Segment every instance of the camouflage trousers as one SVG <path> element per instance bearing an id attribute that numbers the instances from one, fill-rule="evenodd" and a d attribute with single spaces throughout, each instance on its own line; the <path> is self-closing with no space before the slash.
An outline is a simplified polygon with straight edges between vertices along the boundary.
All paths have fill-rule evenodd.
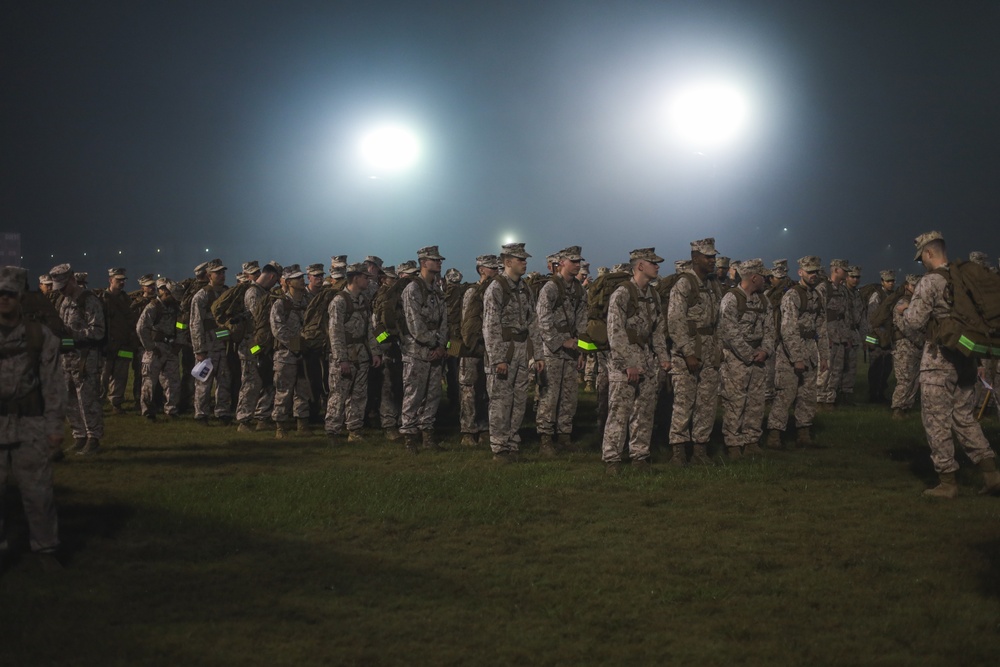
<path id="1" fill-rule="evenodd" d="M 104 426 L 103 411 L 99 394 L 99 384 L 102 360 L 97 351 L 92 348 L 64 353 L 61 358 L 67 388 L 67 402 L 66 415 L 71 427 L 73 438 L 104 438 Z"/>
<path id="2" fill-rule="evenodd" d="M 279 363 L 276 358 L 274 369 L 274 402 L 271 415 L 274 422 L 286 422 L 292 419 L 307 419 L 309 415 L 310 383 L 302 363 Z"/>
<path id="3" fill-rule="evenodd" d="M 609 391 L 608 352 L 604 351 L 593 355 L 597 360 L 595 364 L 597 375 L 595 383 L 596 393 L 596 398 L 597 424 L 599 432 L 603 433 L 605 427 L 607 422 L 609 409 Z"/>
<path id="4" fill-rule="evenodd" d="M 381 389 L 379 407 L 380 426 L 384 429 L 399 429 L 402 409 L 403 387 L 403 368 L 401 358 L 384 354 L 382 368 L 383 379 Z"/>
<path id="5" fill-rule="evenodd" d="M 433 362 L 403 356 L 403 395 L 400 432 L 406 434 L 415 434 L 419 431 L 433 431 L 442 392 L 442 381 L 444 366 L 442 361 Z"/>
<path id="6" fill-rule="evenodd" d="M 622 461 L 624 450 L 627 441 L 631 460 L 635 461 L 648 459 L 650 454 L 650 445 L 653 423 L 653 416 L 656 405 L 658 384 L 657 375 L 642 375 L 636 384 L 620 381 L 609 381 L 608 417 L 604 430 L 602 445 L 602 460 L 607 463 Z"/>
<path id="7" fill-rule="evenodd" d="M 831 343 L 829 360 L 827 370 L 817 372 L 817 402 L 821 403 L 832 404 L 836 402 L 837 394 L 845 369 L 848 348 L 846 343 Z"/>
<path id="8" fill-rule="evenodd" d="M 743 446 L 757 443 L 761 439 L 765 402 L 763 390 L 766 378 L 766 369 L 764 364 L 746 364 L 726 349 L 721 370 L 722 383 L 723 435 L 726 446 Z"/>
<path id="9" fill-rule="evenodd" d="M 238 396 L 236 412 L 236 420 L 240 422 L 248 422 L 252 419 L 265 420 L 269 418 L 274 405 L 274 386 L 270 382 L 268 387 L 264 387 L 257 356 L 250 353 L 248 341 L 240 344 L 239 352 L 241 375 L 242 379 Z"/>
<path id="10" fill-rule="evenodd" d="M 330 391 L 327 403 L 325 417 L 325 430 L 327 434 L 341 434 L 345 427 L 349 431 L 359 430 L 364 426 L 365 412 L 367 406 L 369 371 L 371 367 L 369 362 L 352 364 L 352 374 L 346 377 L 341 374 L 339 362 L 330 362 L 329 387 Z"/>
<path id="11" fill-rule="evenodd" d="M 913 407 L 919 385 L 919 373 L 922 350 L 907 339 L 901 339 L 896 342 L 893 352 L 893 369 L 896 379 L 896 385 L 892 397 L 891 407 L 895 410 L 907 410 Z"/>
<path id="12" fill-rule="evenodd" d="M 112 406 L 120 408 L 123 404 L 129 373 L 134 356 L 133 351 L 122 349 L 113 355 L 105 358 L 103 366 L 102 383 L 106 388 L 106 394 Z"/>
<path id="13" fill-rule="evenodd" d="M 196 418 L 211 416 L 212 411 L 212 402 L 213 394 L 215 400 L 214 411 L 215 417 L 226 417 L 232 415 L 230 369 L 227 357 L 225 344 L 216 344 L 206 352 L 213 362 L 213 372 L 206 381 L 196 381 L 194 391 L 194 410 Z"/>
<path id="14" fill-rule="evenodd" d="M 486 378 L 483 359 L 474 357 L 461 357 L 460 362 L 459 376 L 461 409 L 460 414 L 460 424 L 461 432 L 467 434 L 477 434 L 489 431 L 488 413 L 489 399 L 486 387 Z"/>
<path id="15" fill-rule="evenodd" d="M 811 426 L 816 413 L 817 369 L 811 361 L 807 363 L 805 372 L 800 375 L 795 372 L 794 367 L 784 352 L 779 350 L 777 356 L 775 375 L 776 392 L 768 420 L 767 429 L 786 430 L 790 408 L 794 407 L 795 426 L 801 428 Z"/>
<path id="16" fill-rule="evenodd" d="M 495 453 L 506 451 L 518 452 L 520 444 L 519 430 L 522 424 L 526 407 L 528 389 L 532 375 L 528 365 L 526 343 L 513 343 L 515 352 L 508 364 L 508 373 L 503 376 L 498 375 L 492 365 L 487 372 L 487 386 L 489 397 L 489 426 L 491 450 Z"/>
<path id="17" fill-rule="evenodd" d="M 709 441 L 714 424 L 720 383 L 719 369 L 708 367 L 704 368 L 696 375 L 689 372 L 683 358 L 675 359 L 671 371 L 674 395 L 669 438 L 669 444 L 674 445 L 689 443 L 705 444 Z"/>
<path id="18" fill-rule="evenodd" d="M 766 401 L 773 400 L 776 392 L 775 383 L 776 354 L 772 354 L 765 362 L 765 379 L 764 396 Z"/>
<path id="19" fill-rule="evenodd" d="M 921 417 L 931 451 L 931 459 L 937 473 L 955 472 L 959 467 L 954 457 L 956 438 L 973 464 L 978 464 L 981 460 L 995 456 L 975 416 L 973 384 L 959 384 L 957 371 L 953 370 L 926 370 L 919 373 L 921 397 Z"/>
<path id="20" fill-rule="evenodd" d="M 601 362 L 597 353 L 587 353 L 585 356 L 584 381 L 587 382 L 596 383 L 599 371 L 598 368 Z"/>
<path id="21" fill-rule="evenodd" d="M 859 349 L 857 345 L 851 344 L 846 349 L 844 369 L 839 389 L 839 393 L 846 394 L 853 394 L 856 380 L 858 364 Z"/>
<path id="22" fill-rule="evenodd" d="M 162 388 L 165 400 L 164 413 L 170 415 L 176 415 L 178 411 L 178 403 L 180 390 L 179 361 L 178 355 L 170 344 L 158 343 L 155 350 L 142 352 L 141 411 L 144 416 L 154 415 L 154 396 L 156 383 Z"/>
<path id="23" fill-rule="evenodd" d="M 878 348 L 870 350 L 869 358 L 870 363 L 868 373 L 870 401 L 874 402 L 884 402 L 889 379 L 892 369 L 891 351 Z"/>
<path id="24" fill-rule="evenodd" d="M 545 357 L 544 380 L 544 390 L 540 395 L 536 416 L 536 429 L 539 434 L 571 434 L 573 429 L 573 421 L 577 410 L 579 377 L 577 368 L 578 364 L 577 360 L 560 357 Z"/>
<path id="25" fill-rule="evenodd" d="M 50 459 L 52 448 L 44 433 L 44 417 L 21 417 L 18 426 L 22 441 L 15 445 L 0 445 L 0 552 L 7 548 L 5 525 L 6 510 L 5 505 L 7 479 L 12 475 L 18 485 L 28 526 L 31 551 L 53 550 L 59 546 L 58 521 L 53 490 L 53 469 Z"/>

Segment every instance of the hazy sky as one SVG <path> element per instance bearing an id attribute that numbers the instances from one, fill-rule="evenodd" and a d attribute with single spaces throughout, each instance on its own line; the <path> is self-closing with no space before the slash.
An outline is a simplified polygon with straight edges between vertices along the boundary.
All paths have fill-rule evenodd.
<path id="1" fill-rule="evenodd" d="M 634 247 L 654 246 L 669 260 L 689 256 L 689 241 L 714 235 L 721 253 L 733 257 L 842 257 L 864 265 L 866 282 L 881 268 L 912 270 L 912 238 L 924 230 L 942 229 L 955 255 L 978 249 L 999 256 L 1000 2 L 884 1 L 495 2 L 182 2 L 51 2 L 8 0 L 0 24 L 3 231 L 21 232 L 25 265 L 38 273 L 63 260 L 95 275 L 121 263 L 135 276 L 151 271 L 184 278 L 202 260 L 220 255 L 232 270 L 246 259 L 328 264 L 332 254 L 378 254 L 391 264 L 413 257 L 418 247 L 433 244 L 470 279 L 475 255 L 495 251 L 507 236 L 527 243 L 531 269 L 541 269 L 544 255 L 567 245 L 580 244 L 593 267 L 623 261 Z M 745 93 L 749 110 L 743 134 L 731 144 L 702 150 L 673 140 L 667 103 L 682 86 L 708 80 L 728 82 Z M 411 171 L 372 179 L 356 148 L 365 130 L 386 119 L 407 124 L 420 135 L 424 153 Z"/>

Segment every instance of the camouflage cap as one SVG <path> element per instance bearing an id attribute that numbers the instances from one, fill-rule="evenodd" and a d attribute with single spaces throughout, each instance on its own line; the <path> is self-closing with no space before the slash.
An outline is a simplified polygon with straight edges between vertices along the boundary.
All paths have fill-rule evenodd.
<path id="1" fill-rule="evenodd" d="M 302 277 L 304 274 L 301 269 L 299 264 L 291 264 L 283 268 L 282 277 L 286 280 L 288 280 Z"/>
<path id="2" fill-rule="evenodd" d="M 52 278 L 47 274 L 43 274 L 38 277 L 39 284 L 44 285 L 52 285 L 53 283 Z"/>
<path id="3" fill-rule="evenodd" d="M 676 273 L 680 273 L 690 267 L 690 260 L 674 260 L 674 268 Z"/>
<path id="4" fill-rule="evenodd" d="M 347 267 L 347 255 L 340 255 L 338 256 L 331 256 L 331 269 L 338 267 Z"/>
<path id="5" fill-rule="evenodd" d="M 604 275 L 608 273 L 609 272 L 609 268 L 605 266 L 599 266 L 598 269 L 598 275 L 599 277 Z"/>
<path id="6" fill-rule="evenodd" d="M 311 276 L 322 276 L 326 273 L 324 267 L 322 263 L 315 263 L 309 265 L 307 269 L 307 274 Z"/>
<path id="7" fill-rule="evenodd" d="M 629 263 L 620 263 L 614 265 L 611 270 L 613 272 L 631 272 L 631 268 Z"/>
<path id="8" fill-rule="evenodd" d="M 193 271 L 196 276 L 207 271 L 207 267 L 214 261 L 219 261 L 221 264 L 221 260 L 211 260 L 202 263 L 194 267 Z"/>
<path id="9" fill-rule="evenodd" d="M 969 255 L 969 261 L 980 265 L 986 268 L 990 268 L 988 256 L 985 252 L 977 251 L 972 251 Z"/>
<path id="10" fill-rule="evenodd" d="M 787 277 L 788 269 L 788 260 L 783 258 L 783 259 L 774 260 L 772 264 L 772 273 L 775 277 L 782 278 Z"/>
<path id="11" fill-rule="evenodd" d="M 820 256 L 805 256 L 797 260 L 800 269 L 807 271 L 819 271 L 822 267 L 822 262 Z"/>
<path id="12" fill-rule="evenodd" d="M 363 263 L 370 263 L 375 265 L 381 270 L 383 267 L 383 262 L 382 258 L 373 255 L 369 255 L 364 258 Z"/>
<path id="13" fill-rule="evenodd" d="M 242 270 L 236 274 L 236 280 L 238 284 L 241 283 L 248 282 L 249 280 L 248 276 Z"/>
<path id="14" fill-rule="evenodd" d="M 127 272 L 125 268 L 120 267 L 118 268 L 108 268 L 108 278 L 116 278 L 127 279 Z"/>
<path id="15" fill-rule="evenodd" d="M 914 261 L 920 261 L 922 252 L 925 246 L 933 241 L 939 240 L 943 240 L 942 234 L 938 231 L 931 231 L 919 235 L 914 241 L 914 243 L 916 250 Z"/>
<path id="16" fill-rule="evenodd" d="M 24 290 L 27 277 L 27 270 L 19 267 L 11 266 L 4 266 L 0 271 L 0 291 L 12 292 L 19 296 Z"/>
<path id="17" fill-rule="evenodd" d="M 274 260 L 273 260 L 265 264 L 261 269 L 268 268 L 279 275 L 281 275 L 283 271 L 283 268 L 281 264 Z"/>
<path id="18" fill-rule="evenodd" d="M 887 282 L 895 282 L 895 271 L 887 269 L 880 271 L 880 277 L 882 281 Z"/>
<path id="19" fill-rule="evenodd" d="M 257 273 L 261 270 L 258 260 L 250 260 L 242 264 L 242 272 L 247 275 L 252 275 Z"/>
<path id="20" fill-rule="evenodd" d="M 847 268 L 848 276 L 853 277 L 860 278 L 862 273 L 862 268 L 856 265 L 852 265 Z"/>
<path id="21" fill-rule="evenodd" d="M 690 244 L 692 252 L 696 252 L 708 256 L 715 256 L 718 254 L 715 246 L 715 240 L 712 236 L 704 239 L 694 241 Z"/>
<path id="22" fill-rule="evenodd" d="M 740 275 L 745 277 L 751 275 L 765 275 L 765 270 L 763 263 L 763 259 L 758 258 L 741 261 L 739 267 L 739 271 Z"/>
<path id="23" fill-rule="evenodd" d="M 183 284 L 178 282 L 171 282 L 169 288 L 170 293 L 176 301 L 182 301 L 185 295 L 185 288 Z"/>
<path id="24" fill-rule="evenodd" d="M 367 267 L 366 267 L 364 262 L 347 265 L 345 269 L 345 274 L 348 278 L 352 275 L 356 275 L 363 274 L 367 275 L 368 273 Z"/>
<path id="25" fill-rule="evenodd" d="M 441 256 L 439 252 L 438 246 L 434 245 L 435 246 L 427 246 L 422 248 L 417 251 L 417 260 L 439 260 L 443 261 L 446 257 Z"/>
<path id="26" fill-rule="evenodd" d="M 581 260 L 581 273 L 589 273 L 590 265 L 590 263 L 585 260 Z"/>
<path id="27" fill-rule="evenodd" d="M 214 273 L 223 271 L 227 270 L 227 268 L 220 259 L 214 259 L 210 262 L 209 262 L 205 270 L 210 273 Z"/>
<path id="28" fill-rule="evenodd" d="M 640 248 L 632 250 L 629 255 L 629 261 L 635 261 L 640 260 L 657 264 L 662 262 L 665 260 L 656 254 L 654 246 L 647 248 Z"/>
<path id="29" fill-rule="evenodd" d="M 78 284 L 86 285 L 89 277 L 89 272 L 75 272 L 74 276 Z"/>
<path id="30" fill-rule="evenodd" d="M 560 259 L 559 252 L 546 256 L 546 262 L 547 266 L 558 263 Z"/>
<path id="31" fill-rule="evenodd" d="M 157 289 L 163 288 L 171 290 L 174 283 L 170 279 L 165 277 L 162 277 L 154 281 Z"/>
<path id="32" fill-rule="evenodd" d="M 395 265 L 387 265 L 383 267 L 383 274 L 389 278 L 398 279 L 398 274 L 397 274 Z"/>
<path id="33" fill-rule="evenodd" d="M 918 283 L 922 276 L 918 274 L 907 274 L 905 279 L 906 283 L 912 287 Z"/>
<path id="34" fill-rule="evenodd" d="M 408 260 L 400 263 L 397 267 L 397 274 L 401 276 L 411 275 L 420 271 L 415 260 Z"/>
<path id="35" fill-rule="evenodd" d="M 715 265 L 717 269 L 721 268 L 724 269 L 728 269 L 732 262 L 730 258 L 725 256 L 717 255 Z M 711 254 L 709 253 L 702 253 L 705 254 Z"/>
<path id="36" fill-rule="evenodd" d="M 68 282 L 70 278 L 74 275 L 70 264 L 66 263 L 55 266 L 50 269 L 49 274 L 54 289 L 61 290 Z"/>
<path id="37" fill-rule="evenodd" d="M 583 259 L 581 253 L 583 249 L 579 246 L 570 246 L 559 251 L 557 255 L 560 260 L 565 259 L 571 261 L 579 261 L 582 263 Z"/>
<path id="38" fill-rule="evenodd" d="M 512 257 L 526 260 L 532 256 L 526 252 L 524 243 L 509 243 L 502 246 L 500 256 L 502 260 L 505 257 Z"/>
<path id="39" fill-rule="evenodd" d="M 479 267 L 481 266 L 489 268 L 495 268 L 499 262 L 499 258 L 493 254 L 487 254 L 476 257 L 476 266 Z"/>
<path id="40" fill-rule="evenodd" d="M 455 284 L 462 282 L 463 275 L 458 269 L 454 268 L 449 268 L 444 275 L 446 281 L 450 283 Z"/>
<path id="41" fill-rule="evenodd" d="M 837 268 L 848 270 L 848 260 L 844 259 L 832 259 L 830 262 L 830 266 L 831 270 Z"/>
<path id="42" fill-rule="evenodd" d="M 767 278 L 768 278 L 772 277 L 773 273 L 771 269 L 764 267 L 761 272 L 761 275 Z"/>
<path id="43" fill-rule="evenodd" d="M 155 274 L 149 273 L 141 276 L 138 280 L 138 284 L 141 286 L 155 286 L 157 283 L 157 278 Z"/>

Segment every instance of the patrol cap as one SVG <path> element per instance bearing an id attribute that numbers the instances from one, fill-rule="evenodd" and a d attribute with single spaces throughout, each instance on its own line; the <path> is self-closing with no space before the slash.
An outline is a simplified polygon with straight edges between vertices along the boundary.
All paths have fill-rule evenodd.
<path id="1" fill-rule="evenodd" d="M 242 264 L 242 272 L 247 276 L 256 274 L 260 272 L 259 260 L 250 260 Z"/>
<path id="2" fill-rule="evenodd" d="M 262 267 L 262 273 L 265 269 L 269 272 L 275 273 L 280 276 L 283 272 L 283 268 L 277 261 L 271 260 L 273 261 L 269 262 Z"/>
<path id="3" fill-rule="evenodd" d="M 856 265 L 852 265 L 847 268 L 848 276 L 857 278 L 861 278 L 862 267 Z"/>
<path id="4" fill-rule="evenodd" d="M 844 259 L 831 259 L 830 266 L 831 270 L 837 268 L 848 270 L 848 260 Z"/>
<path id="5" fill-rule="evenodd" d="M 157 284 L 157 279 L 155 274 L 149 273 L 141 276 L 138 280 L 138 284 L 141 286 L 153 286 Z"/>
<path id="6" fill-rule="evenodd" d="M 908 285 L 914 286 L 918 283 L 922 276 L 918 274 L 907 274 L 905 280 Z"/>
<path id="7" fill-rule="evenodd" d="M 126 274 L 127 272 L 125 268 L 108 268 L 108 274 L 109 278 L 119 279 L 125 279 L 127 278 Z"/>
<path id="8" fill-rule="evenodd" d="M 19 267 L 11 266 L 4 266 L 0 271 L 0 291 L 5 291 L 14 293 L 20 296 L 23 292 L 25 287 L 27 276 L 27 270 Z"/>
<path id="9" fill-rule="evenodd" d="M 745 277 L 751 275 L 766 275 L 762 259 L 758 258 L 751 259 L 742 261 L 739 265 L 739 271 L 740 275 Z"/>
<path id="10" fill-rule="evenodd" d="M 944 240 L 942 234 L 938 231 L 930 231 L 920 235 L 915 239 L 914 244 L 916 248 L 915 261 L 920 261 L 922 252 L 925 246 L 934 241 L 939 240 Z"/>
<path id="11" fill-rule="evenodd" d="M 214 259 L 208 263 L 205 270 L 210 273 L 214 273 L 223 271 L 227 270 L 227 267 L 223 265 L 221 259 Z"/>
<path id="12" fill-rule="evenodd" d="M 299 265 L 297 264 L 291 264 L 283 268 L 282 277 L 286 280 L 288 280 L 302 277 L 304 275 Z"/>
<path id="13" fill-rule="evenodd" d="M 611 270 L 614 272 L 631 272 L 631 269 L 629 263 L 620 263 L 613 266 Z"/>
<path id="14" fill-rule="evenodd" d="M 49 270 L 49 275 L 55 290 L 60 290 L 68 284 L 69 280 L 73 275 L 71 264 L 66 263 L 55 266 Z"/>
<path id="15" fill-rule="evenodd" d="M 887 269 L 880 271 L 880 277 L 882 281 L 889 282 L 895 282 L 895 271 Z"/>
<path id="16" fill-rule="evenodd" d="M 509 243 L 502 246 L 500 256 L 502 260 L 505 257 L 512 257 L 526 260 L 532 256 L 526 252 L 524 243 Z"/>
<path id="17" fill-rule="evenodd" d="M 207 271 L 209 265 L 215 262 L 219 262 L 221 265 L 221 259 L 217 259 L 204 262 L 196 266 L 193 271 L 196 276 Z"/>
<path id="18" fill-rule="evenodd" d="M 598 269 L 598 275 L 599 277 L 604 275 L 608 273 L 609 272 L 609 268 L 605 266 L 599 266 Z"/>
<path id="19" fill-rule="evenodd" d="M 774 260 L 772 264 L 772 272 L 775 277 L 780 278 L 787 277 L 788 269 L 788 260 L 783 258 L 783 259 Z"/>
<path id="20" fill-rule="evenodd" d="M 546 266 L 550 266 L 559 262 L 560 260 L 560 254 L 561 253 L 557 252 L 546 256 Z"/>
<path id="21" fill-rule="evenodd" d="M 166 288 L 167 290 L 171 290 L 174 284 L 170 279 L 165 277 L 162 277 L 154 281 L 157 289 Z"/>
<path id="22" fill-rule="evenodd" d="M 397 274 L 395 265 L 387 265 L 383 267 L 383 274 L 389 278 L 398 279 L 398 274 Z"/>
<path id="23" fill-rule="evenodd" d="M 657 264 L 662 262 L 665 260 L 656 254 L 654 246 L 647 248 L 640 248 L 632 250 L 629 255 L 629 261 L 635 261 L 640 260 Z"/>
<path id="24" fill-rule="evenodd" d="M 689 268 L 690 264 L 690 260 L 675 260 L 674 265 L 675 272 L 679 273 Z"/>
<path id="25" fill-rule="evenodd" d="M 439 260 L 443 261 L 445 258 L 439 254 L 438 246 L 434 245 L 435 246 L 427 246 L 422 248 L 417 251 L 417 256 L 418 260 L 423 260 L 427 259 L 432 260 Z"/>
<path id="26" fill-rule="evenodd" d="M 476 267 L 483 266 L 489 268 L 495 268 L 499 262 L 499 258 L 493 254 L 487 254 L 476 257 Z"/>
<path id="27" fill-rule="evenodd" d="M 53 282 L 49 274 L 41 274 L 38 279 L 39 283 L 45 285 L 52 285 Z"/>
<path id="28" fill-rule="evenodd" d="M 383 262 L 382 258 L 373 255 L 365 256 L 364 263 L 370 263 L 375 265 L 381 270 L 383 266 Z"/>
<path id="29" fill-rule="evenodd" d="M 458 269 L 454 268 L 449 268 L 444 275 L 447 282 L 454 284 L 460 283 L 462 281 L 463 275 Z"/>
<path id="30" fill-rule="evenodd" d="M 352 275 L 365 274 L 366 276 L 368 272 L 364 263 L 355 263 L 350 265 L 345 268 L 345 274 L 348 278 Z"/>
<path id="31" fill-rule="evenodd" d="M 773 274 L 772 270 L 766 267 L 762 267 L 761 275 L 767 278 L 771 278 Z"/>
<path id="32" fill-rule="evenodd" d="M 590 264 L 589 262 L 585 260 L 581 260 L 581 266 L 580 273 L 583 274 L 589 274 Z"/>
<path id="33" fill-rule="evenodd" d="M 690 244 L 692 252 L 696 252 L 708 256 L 715 256 L 718 254 L 715 246 L 715 240 L 712 236 L 704 239 L 694 241 Z"/>
<path id="34" fill-rule="evenodd" d="M 315 263 L 309 265 L 307 269 L 307 274 L 311 276 L 324 276 L 325 271 L 324 267 L 322 263 Z"/>
<path id="35" fill-rule="evenodd" d="M 77 272 L 73 274 L 79 284 L 84 285 L 87 283 L 89 275 L 88 272 Z"/>
<path id="36" fill-rule="evenodd" d="M 397 275 L 402 276 L 411 275 L 420 271 L 415 260 L 408 260 L 400 263 L 397 267 Z"/>
<path id="37" fill-rule="evenodd" d="M 807 271 L 819 271 L 822 267 L 821 257 L 817 256 L 813 256 L 809 255 L 798 259 L 798 265 L 800 269 Z"/>
<path id="38" fill-rule="evenodd" d="M 581 253 L 583 249 L 579 246 L 570 246 L 559 251 L 557 255 L 560 260 L 565 259 L 571 261 L 579 261 L 582 263 L 583 259 Z"/>
<path id="39" fill-rule="evenodd" d="M 715 264 L 716 268 L 728 269 L 731 264 L 731 258 L 720 255 L 716 256 L 716 260 Z M 701 253 L 707 255 L 711 253 L 709 253 Z"/>
<path id="40" fill-rule="evenodd" d="M 982 266 L 989 269 L 989 261 L 988 256 L 985 252 L 977 251 L 972 251 L 969 255 L 969 261 L 973 262 Z"/>
<path id="41" fill-rule="evenodd" d="M 335 267 L 347 267 L 347 255 L 341 255 L 337 256 L 331 256 L 331 269 Z"/>

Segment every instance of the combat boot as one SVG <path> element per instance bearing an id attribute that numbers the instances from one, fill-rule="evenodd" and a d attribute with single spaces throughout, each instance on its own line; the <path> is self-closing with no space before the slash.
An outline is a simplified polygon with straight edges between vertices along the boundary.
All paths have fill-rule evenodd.
<path id="1" fill-rule="evenodd" d="M 954 472 L 942 473 L 939 476 L 939 483 L 936 487 L 924 490 L 923 495 L 936 498 L 953 499 L 957 497 L 958 493 L 958 489 Z"/>
<path id="2" fill-rule="evenodd" d="M 478 443 L 476 435 L 471 433 L 463 433 L 461 438 L 460 445 L 463 447 L 476 447 Z"/>
<path id="3" fill-rule="evenodd" d="M 310 431 L 310 427 L 309 422 L 307 418 L 296 418 L 296 430 L 301 434 L 306 434 Z"/>
<path id="4" fill-rule="evenodd" d="M 539 454 L 544 458 L 554 458 L 557 453 L 553 443 L 552 434 L 541 434 L 540 438 L 541 438 L 539 449 Z"/>
<path id="5" fill-rule="evenodd" d="M 695 444 L 691 461 L 692 464 L 705 465 L 713 465 L 713 460 L 708 456 L 707 449 L 707 445 L 703 444 Z"/>
<path id="6" fill-rule="evenodd" d="M 652 472 L 651 461 L 647 458 L 632 461 L 632 470 L 638 474 L 651 474 Z"/>
<path id="7" fill-rule="evenodd" d="M 979 492 L 980 495 L 995 495 L 1000 494 L 1000 472 L 997 471 L 996 460 L 993 456 L 981 460 L 978 465 L 983 474 L 984 486 Z"/>
<path id="8" fill-rule="evenodd" d="M 237 433 L 251 433 L 253 429 L 249 425 L 246 421 L 241 421 L 237 428 Z"/>
<path id="9" fill-rule="evenodd" d="M 743 458 L 743 453 L 740 446 L 731 446 L 727 447 L 728 457 L 730 461 L 737 461 Z"/>
<path id="10" fill-rule="evenodd" d="M 271 427 L 267 419 L 260 419 L 256 421 L 254 430 L 258 432 L 264 432 L 270 430 Z"/>
<path id="11" fill-rule="evenodd" d="M 605 473 L 607 476 L 616 477 L 620 474 L 620 462 L 613 461 L 605 463 Z"/>
<path id="12" fill-rule="evenodd" d="M 421 432 L 423 448 L 434 452 L 446 451 L 444 447 L 441 446 L 435 436 L 433 431 L 426 430 Z"/>
<path id="13" fill-rule="evenodd" d="M 892 410 L 891 419 L 895 421 L 900 421 L 905 420 L 906 416 L 905 411 L 897 408 Z"/>
<path id="14" fill-rule="evenodd" d="M 69 448 L 72 453 L 79 453 L 86 447 L 87 443 L 87 437 L 76 437 L 74 441 L 73 445 Z"/>
<path id="15" fill-rule="evenodd" d="M 782 431 L 775 429 L 770 429 L 767 438 L 765 445 L 768 449 L 779 450 L 783 449 L 783 447 L 781 439 Z"/>
<path id="16" fill-rule="evenodd" d="M 686 456 L 686 444 L 677 444 L 672 446 L 672 455 L 670 461 L 671 465 L 678 467 L 683 467 L 687 465 Z"/>
<path id="17" fill-rule="evenodd" d="M 571 437 L 571 434 L 567 433 L 561 433 L 557 435 L 557 449 L 560 451 L 570 453 L 576 451 L 576 446 Z"/>
<path id="18" fill-rule="evenodd" d="M 350 443 L 358 443 L 358 444 L 366 442 L 365 438 L 360 430 L 355 430 L 353 431 L 349 431 L 347 441 Z"/>
<path id="19" fill-rule="evenodd" d="M 416 434 L 410 434 L 408 433 L 404 435 L 404 445 L 407 452 L 414 455 L 418 454 L 418 440 Z"/>
<path id="20" fill-rule="evenodd" d="M 509 464 L 514 462 L 513 458 L 508 451 L 500 451 L 493 454 L 492 458 L 492 462 L 496 464 L 503 465 Z"/>
<path id="21" fill-rule="evenodd" d="M 90 456 L 98 454 L 101 450 L 100 445 L 100 439 L 93 437 L 87 437 L 86 444 L 83 449 L 77 452 L 80 456 Z"/>
<path id="22" fill-rule="evenodd" d="M 760 457 L 764 455 L 764 451 L 757 442 L 753 442 L 744 446 L 744 457 Z"/>
<path id="23" fill-rule="evenodd" d="M 390 442 L 397 442 L 403 437 L 401 433 L 395 428 L 385 428 L 384 431 L 385 438 Z"/>
<path id="24" fill-rule="evenodd" d="M 806 427 L 798 427 L 796 435 L 796 445 L 800 447 L 811 447 L 815 445 L 815 441 L 811 437 L 810 427 Z"/>
<path id="25" fill-rule="evenodd" d="M 584 390 L 583 388 L 584 393 L 594 393 L 595 388 L 594 387 L 594 383 L 591 381 L 587 381 L 586 383 L 585 381 Z"/>
<path id="26" fill-rule="evenodd" d="M 285 422 L 276 422 L 275 439 L 287 439 L 288 435 L 287 427 Z"/>

